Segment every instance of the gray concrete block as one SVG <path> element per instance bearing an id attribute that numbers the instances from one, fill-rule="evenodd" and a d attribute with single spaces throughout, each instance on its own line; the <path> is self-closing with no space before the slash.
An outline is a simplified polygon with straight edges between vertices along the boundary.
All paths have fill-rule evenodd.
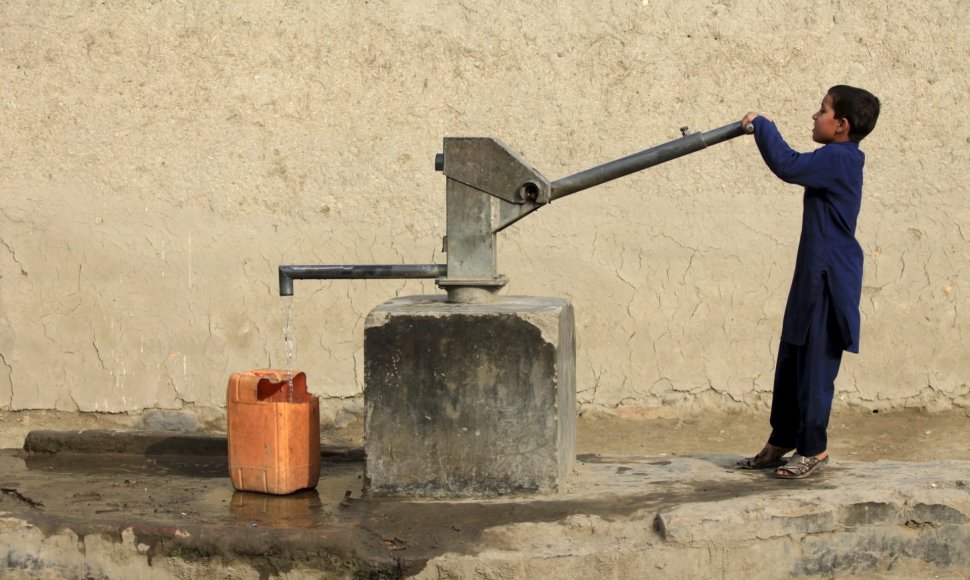
<path id="1" fill-rule="evenodd" d="M 413 296 L 393 299 L 375 308 L 367 318 L 364 337 L 366 426 L 366 452 L 365 487 L 368 493 L 381 495 L 468 496 L 554 491 L 565 481 L 575 458 L 575 328 L 572 306 L 562 299 L 542 297 L 502 297 L 489 304 L 449 304 L 440 296 Z"/>

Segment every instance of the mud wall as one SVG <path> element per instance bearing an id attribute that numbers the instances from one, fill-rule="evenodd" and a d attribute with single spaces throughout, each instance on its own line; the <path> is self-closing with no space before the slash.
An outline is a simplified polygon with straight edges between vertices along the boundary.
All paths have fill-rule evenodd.
<path id="1" fill-rule="evenodd" d="M 287 365 L 275 268 L 282 263 L 443 263 L 444 179 L 432 166 L 444 135 L 496 136 L 552 180 L 677 137 L 683 124 L 702 131 L 732 122 L 751 108 L 770 112 L 795 148 L 810 150 L 811 116 L 828 86 L 842 82 L 867 87 L 884 101 L 879 127 L 862 145 L 868 156 L 865 197 L 857 235 L 866 254 L 862 354 L 847 356 L 837 388 L 845 405 L 945 407 L 970 404 L 970 357 L 966 348 L 970 142 L 967 110 L 970 15 L 959 0 L 932 3 L 644 0 L 550 2 L 114 2 L 9 0 L 0 4 L 0 410 L 47 409 L 89 412 L 135 412 L 152 409 L 192 412 L 223 407 L 227 375 L 236 370 Z M 579 405 L 585 409 L 682 409 L 763 404 L 770 391 L 776 345 L 800 227 L 800 190 L 770 176 L 750 139 L 740 139 L 554 203 L 499 235 L 499 269 L 511 278 L 506 293 L 566 297 L 577 315 Z M 330 409 L 354 409 L 362 390 L 362 319 L 372 307 L 394 296 L 437 292 L 433 282 L 297 282 L 294 309 L 295 365 Z"/>

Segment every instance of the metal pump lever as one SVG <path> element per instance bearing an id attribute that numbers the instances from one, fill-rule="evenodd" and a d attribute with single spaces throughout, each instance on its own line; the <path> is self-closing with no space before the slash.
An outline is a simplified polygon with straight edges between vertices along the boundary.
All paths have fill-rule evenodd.
<path id="1" fill-rule="evenodd" d="M 444 247 L 448 257 L 447 264 L 324 266 L 279 266 L 280 294 L 285 296 L 293 294 L 293 279 L 405 278 L 436 278 L 436 284 L 448 292 L 448 301 L 464 303 L 490 302 L 498 290 L 507 283 L 507 278 L 497 273 L 496 233 L 541 207 L 557 199 L 700 150 L 753 131 L 753 127 L 733 123 L 704 133 L 691 133 L 683 126 L 681 138 L 551 182 L 513 153 L 500 141 L 485 137 L 445 137 L 443 152 L 435 157 L 435 169 L 446 175 L 446 233 Z"/>
<path id="2" fill-rule="evenodd" d="M 686 127 L 682 128 L 682 137 L 675 140 L 584 171 L 555 181 L 552 185 L 553 190 L 551 198 L 554 200 L 623 176 L 669 161 L 745 134 L 753 133 L 754 127 L 750 124 L 743 128 L 736 122 L 716 129 L 701 133 L 690 133 Z"/>

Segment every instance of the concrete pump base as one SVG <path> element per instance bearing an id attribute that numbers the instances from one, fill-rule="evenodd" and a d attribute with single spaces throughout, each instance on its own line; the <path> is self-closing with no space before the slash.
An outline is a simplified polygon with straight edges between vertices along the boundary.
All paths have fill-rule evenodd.
<path id="1" fill-rule="evenodd" d="M 368 494 L 450 497 L 493 496 L 514 493 L 546 492 L 558 490 L 565 482 L 575 457 L 576 405 L 574 319 L 571 305 L 559 298 L 521 296 L 501 297 L 488 304 L 456 304 L 446 302 L 444 296 L 412 296 L 393 299 L 375 308 L 367 318 L 364 337 L 366 426 L 366 467 L 365 488 Z"/>

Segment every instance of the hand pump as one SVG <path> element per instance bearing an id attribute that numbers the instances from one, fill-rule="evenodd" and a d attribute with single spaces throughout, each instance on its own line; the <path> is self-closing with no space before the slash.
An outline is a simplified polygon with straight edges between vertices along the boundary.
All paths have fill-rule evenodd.
<path id="1" fill-rule="evenodd" d="M 496 233 L 554 200 L 697 151 L 754 131 L 752 127 L 733 123 L 707 132 L 691 133 L 683 126 L 680 138 L 551 182 L 513 153 L 500 141 L 486 137 L 445 137 L 443 151 L 435 157 L 435 168 L 446 176 L 446 234 L 443 245 L 447 255 L 447 264 L 337 265 L 284 265 L 279 267 L 280 295 L 293 295 L 293 279 L 376 279 L 435 278 L 438 286 L 447 292 L 449 303 L 483 303 L 492 301 L 496 292 L 508 282 L 507 277 L 497 273 Z"/>

